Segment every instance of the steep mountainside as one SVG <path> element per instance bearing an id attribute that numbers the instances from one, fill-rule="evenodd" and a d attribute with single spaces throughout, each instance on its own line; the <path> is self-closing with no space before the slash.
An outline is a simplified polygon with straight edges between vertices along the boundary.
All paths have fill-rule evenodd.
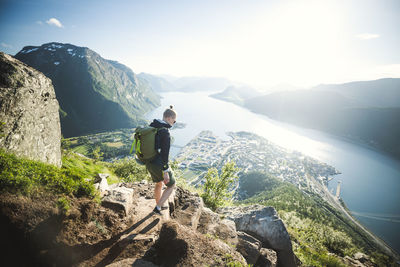
<path id="1" fill-rule="evenodd" d="M 132 127 L 143 121 L 143 115 L 160 104 L 159 97 L 151 89 L 147 81 L 137 77 L 129 68 L 124 65 L 114 61 L 104 59 L 100 55 L 86 47 L 78 47 L 70 44 L 48 43 L 39 47 L 31 46 L 24 47 L 15 57 L 42 72 L 52 80 L 60 107 L 62 132 L 65 137 L 80 135 L 92 132 L 121 128 Z"/>
<path id="2" fill-rule="evenodd" d="M 59 107 L 51 81 L 41 73 L 6 54 L 0 52 L 0 147 L 18 155 L 61 166 L 61 156 L 60 141 L 61 135 L 59 113 Z"/>
<path id="3" fill-rule="evenodd" d="M 400 157 L 400 141 L 397 136 L 400 136 L 400 127 L 398 123 L 400 120 L 400 107 L 387 107 L 393 104 L 389 100 L 396 97 L 397 91 L 393 89 L 382 89 L 381 92 L 388 92 L 392 90 L 392 93 L 383 94 L 376 98 L 376 106 L 371 106 L 376 91 L 367 88 L 363 92 L 361 88 L 354 91 L 343 89 L 344 93 L 340 90 L 305 90 L 275 93 L 260 97 L 250 99 L 245 102 L 245 106 L 251 110 L 258 113 L 264 114 L 274 119 L 283 121 L 306 127 L 317 129 L 365 143 L 388 152 L 397 157 Z M 355 97 L 358 93 L 361 97 Z M 369 100 L 370 104 L 366 105 Z"/>

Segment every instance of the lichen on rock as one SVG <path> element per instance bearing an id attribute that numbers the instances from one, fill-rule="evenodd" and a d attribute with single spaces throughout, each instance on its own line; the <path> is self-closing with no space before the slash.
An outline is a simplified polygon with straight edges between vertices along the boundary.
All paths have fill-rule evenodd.
<path id="1" fill-rule="evenodd" d="M 0 52 L 0 119 L 1 125 L 0 132 L 0 147 L 19 156 L 23 156 L 32 159 L 61 166 L 61 132 L 59 114 L 59 106 L 51 80 L 40 72 L 28 66 L 9 55 Z"/>

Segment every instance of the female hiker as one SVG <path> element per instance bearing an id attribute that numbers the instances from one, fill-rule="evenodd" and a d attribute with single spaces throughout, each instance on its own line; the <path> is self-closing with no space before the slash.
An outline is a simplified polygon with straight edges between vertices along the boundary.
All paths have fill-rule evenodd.
<path id="1" fill-rule="evenodd" d="M 146 167 L 150 174 L 155 185 L 154 195 L 156 203 L 156 207 L 154 208 L 153 212 L 157 214 L 161 214 L 161 210 L 165 202 L 169 197 L 173 191 L 175 187 L 175 181 L 171 170 L 168 163 L 169 154 L 171 139 L 169 129 L 175 124 L 177 116 L 177 112 L 174 110 L 172 105 L 164 111 L 162 120 L 154 119 L 150 126 L 159 129 L 155 137 L 155 147 L 158 152 L 157 156 L 150 162 L 146 163 Z M 161 194 L 162 190 L 163 182 L 168 188 Z"/>

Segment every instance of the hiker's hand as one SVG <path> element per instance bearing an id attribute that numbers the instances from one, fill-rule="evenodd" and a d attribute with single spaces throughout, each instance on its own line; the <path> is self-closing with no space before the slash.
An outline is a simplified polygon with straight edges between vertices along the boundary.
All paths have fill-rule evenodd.
<path id="1" fill-rule="evenodd" d="M 170 173 L 166 172 L 164 174 L 163 172 L 164 184 L 165 184 L 169 183 L 170 177 L 169 179 L 169 174 Z"/>

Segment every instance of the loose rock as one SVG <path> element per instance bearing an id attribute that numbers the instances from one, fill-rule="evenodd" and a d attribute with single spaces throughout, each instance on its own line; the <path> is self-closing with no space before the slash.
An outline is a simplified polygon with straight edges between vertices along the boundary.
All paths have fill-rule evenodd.
<path id="1" fill-rule="evenodd" d="M 102 205 L 105 207 L 112 209 L 117 212 L 123 211 L 125 215 L 129 214 L 132 208 L 133 204 L 133 189 L 124 187 L 117 187 L 108 192 L 110 193 L 104 197 L 102 201 Z"/>

